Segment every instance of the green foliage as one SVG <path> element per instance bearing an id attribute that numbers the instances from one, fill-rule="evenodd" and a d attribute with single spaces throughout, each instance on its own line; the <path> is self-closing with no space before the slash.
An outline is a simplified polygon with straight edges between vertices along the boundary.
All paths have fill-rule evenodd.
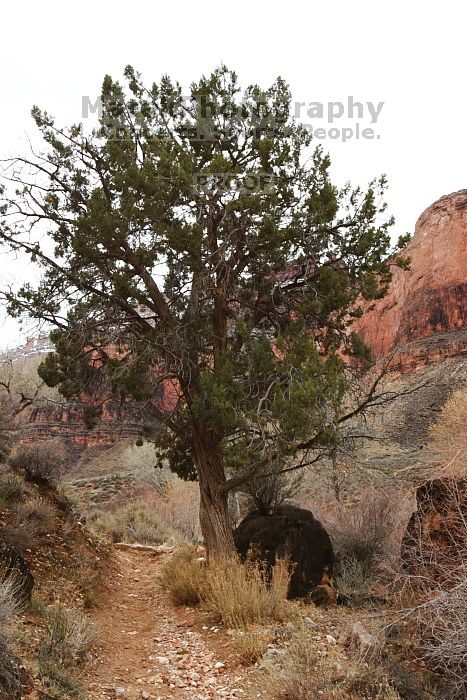
<path id="1" fill-rule="evenodd" d="M 23 250 L 45 270 L 38 287 L 28 283 L 6 296 L 12 316 L 25 313 L 56 325 L 52 338 L 57 350 L 42 363 L 39 375 L 67 398 L 85 393 L 96 397 L 98 408 L 111 396 L 136 402 L 165 423 L 168 433 L 159 435 L 163 456 L 182 477 L 193 478 L 201 464 L 202 442 L 218 465 L 217 479 L 267 458 L 273 461 L 316 448 L 324 449 L 338 442 L 342 400 L 349 383 L 341 357 L 348 353 L 370 358 L 355 336 L 348 333 L 349 319 L 359 315 L 359 300 L 381 297 L 390 281 L 390 217 L 385 217 L 385 176 L 371 182 L 367 189 L 334 186 L 330 178 L 330 159 L 319 147 L 312 151 L 310 133 L 293 119 L 289 86 L 280 77 L 267 90 L 251 84 L 242 95 L 236 74 L 223 66 L 191 85 L 188 102 L 179 84 L 166 77 L 148 87 L 130 65 L 124 71 L 125 86 L 106 75 L 102 87 L 103 110 L 98 127 L 86 135 L 82 124 L 60 130 L 50 115 L 34 106 L 32 114 L 47 149 L 35 184 L 21 174 L 21 165 L 29 172 L 31 161 L 17 158 L 18 193 L 3 192 L 3 213 L 19 212 L 0 221 L 0 238 L 10 247 Z M 53 258 L 34 236 L 36 219 L 47 220 L 47 238 L 54 248 Z M 100 409 L 92 408 L 86 414 L 88 428 L 96 423 Z M 396 256 L 395 263 L 405 267 L 407 260 Z"/>

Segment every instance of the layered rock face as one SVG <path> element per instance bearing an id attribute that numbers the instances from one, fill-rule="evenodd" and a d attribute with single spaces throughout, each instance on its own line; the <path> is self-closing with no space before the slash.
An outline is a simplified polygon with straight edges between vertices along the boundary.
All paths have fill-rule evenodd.
<path id="1" fill-rule="evenodd" d="M 411 259 L 411 270 L 407 272 L 396 267 L 389 292 L 384 298 L 368 304 L 364 310 L 364 315 L 353 327 L 370 347 L 375 357 L 381 358 L 396 350 L 394 364 L 404 371 L 466 352 L 467 346 L 467 335 L 465 323 L 467 254 L 467 189 L 440 198 L 423 212 L 416 223 L 415 233 L 405 252 Z"/>

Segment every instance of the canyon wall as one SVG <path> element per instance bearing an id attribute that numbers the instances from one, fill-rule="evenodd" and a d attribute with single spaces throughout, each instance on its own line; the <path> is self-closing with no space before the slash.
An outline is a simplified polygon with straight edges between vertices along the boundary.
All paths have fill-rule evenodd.
<path id="1" fill-rule="evenodd" d="M 467 284 L 467 189 L 442 197 L 424 211 L 416 223 L 414 235 L 405 252 L 411 259 L 411 269 L 407 272 L 396 267 L 388 294 L 382 299 L 366 304 L 363 317 L 356 322 L 353 327 L 372 350 L 375 357 L 381 358 L 395 351 L 394 366 L 406 371 L 466 352 L 467 346 L 465 315 Z"/>

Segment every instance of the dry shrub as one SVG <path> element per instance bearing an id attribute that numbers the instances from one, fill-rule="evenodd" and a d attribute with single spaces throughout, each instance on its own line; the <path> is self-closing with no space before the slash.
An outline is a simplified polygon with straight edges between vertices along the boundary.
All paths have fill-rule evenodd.
<path id="1" fill-rule="evenodd" d="M 284 467 L 284 463 L 279 461 L 270 465 L 267 470 L 269 476 L 255 476 L 247 481 L 240 489 L 243 499 L 242 509 L 246 512 L 254 510 L 258 510 L 266 513 L 270 512 L 284 504 L 284 502 L 297 496 L 302 489 L 304 480 L 304 471 L 283 473 Z"/>
<path id="2" fill-rule="evenodd" d="M 26 476 L 31 482 L 39 484 L 56 484 L 64 472 L 66 462 L 68 458 L 68 452 L 64 444 L 56 440 L 47 440 L 40 442 L 22 444 L 16 447 L 12 452 L 9 459 L 10 465 L 15 469 L 21 469 L 25 471 Z"/>
<path id="3" fill-rule="evenodd" d="M 158 515 L 150 503 L 130 504 L 122 507 L 112 512 L 96 510 L 91 513 L 88 520 L 89 527 L 99 535 L 109 537 L 114 542 L 126 541 L 124 542 L 156 545 L 165 542 L 171 535 L 161 522 Z"/>
<path id="4" fill-rule="evenodd" d="M 17 580 L 14 576 L 6 576 L 0 569 L 0 629 L 3 630 L 11 619 L 20 609 L 20 605 L 19 601 L 20 597 L 20 592 Z"/>
<path id="5" fill-rule="evenodd" d="M 173 600 L 176 604 L 193 606 L 198 604 L 201 598 L 202 592 L 206 585 L 206 579 L 207 569 L 202 563 L 197 560 L 199 556 L 195 547 L 187 545 L 181 547 L 164 563 L 161 573 L 161 583 L 170 593 Z"/>
<path id="6" fill-rule="evenodd" d="M 395 539 L 395 533 L 401 534 L 401 514 L 400 505 L 402 497 L 399 492 L 379 492 L 372 490 L 362 494 L 361 500 L 350 506 L 342 506 L 335 516 L 326 523 L 326 527 L 331 537 L 337 556 L 342 559 L 351 557 L 371 568 L 377 560 L 383 557 L 393 556 L 398 549 L 398 543 Z"/>
<path id="7" fill-rule="evenodd" d="M 60 661 L 62 665 L 69 666 L 79 665 L 85 659 L 88 652 L 97 638 L 97 628 L 86 616 L 78 611 L 59 606 L 48 610 L 45 622 L 47 637 L 42 646 L 42 653 L 53 656 Z"/>
<path id="8" fill-rule="evenodd" d="M 271 700 L 400 700 L 399 694 L 395 691 L 382 669 L 348 665 L 346 669 L 324 656 L 315 639 L 315 632 L 301 625 L 296 631 L 286 652 L 270 667 L 267 681 Z"/>
<path id="9" fill-rule="evenodd" d="M 0 475 L 0 500 L 9 503 L 20 498 L 23 493 L 23 483 L 17 475 L 5 472 L 1 472 Z"/>
<path id="10" fill-rule="evenodd" d="M 290 579 L 289 563 L 280 559 L 273 568 L 271 580 L 268 582 L 263 568 L 255 562 L 249 561 L 242 563 L 236 558 L 213 561 L 208 568 L 206 586 L 202 593 L 202 599 L 207 608 L 220 616 L 224 624 L 232 628 L 246 628 L 251 624 L 261 624 L 271 621 L 283 621 L 290 618 L 296 608 L 286 600 Z"/>
<path id="11" fill-rule="evenodd" d="M 56 514 L 54 508 L 49 502 L 44 499 L 39 497 L 34 497 L 18 505 L 14 509 L 19 522 L 24 522 L 35 523 L 42 529 L 53 522 Z"/>
<path id="12" fill-rule="evenodd" d="M 334 580 L 340 596 L 350 604 L 357 604 L 370 595 L 376 584 L 376 579 L 371 565 L 366 561 L 361 561 L 353 556 L 343 558 L 339 563 Z"/>
<path id="13" fill-rule="evenodd" d="M 232 648 L 239 657 L 242 663 L 247 665 L 256 663 L 262 658 L 266 651 L 271 640 L 271 634 L 267 631 L 263 629 L 258 629 L 254 630 L 240 630 L 232 637 Z"/>
<path id="14" fill-rule="evenodd" d="M 459 572 L 458 582 L 454 587 L 439 592 L 413 611 L 413 615 L 417 621 L 420 640 L 418 648 L 418 655 L 433 669 L 441 672 L 450 678 L 454 697 L 465 698 L 467 691 L 467 571 Z"/>
<path id="15" fill-rule="evenodd" d="M 168 480 L 160 494 L 149 500 L 153 506 L 164 526 L 179 534 L 183 539 L 189 542 L 198 542 L 202 539 L 199 522 L 199 489 L 196 483 L 182 480 L 174 476 L 172 479 Z"/>

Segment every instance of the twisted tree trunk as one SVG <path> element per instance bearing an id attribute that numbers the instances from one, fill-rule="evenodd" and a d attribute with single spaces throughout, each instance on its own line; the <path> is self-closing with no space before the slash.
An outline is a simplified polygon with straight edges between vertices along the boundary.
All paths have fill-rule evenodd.
<path id="1" fill-rule="evenodd" d="M 195 442 L 195 461 L 197 469 L 200 493 L 200 525 L 207 551 L 208 557 L 221 558 L 229 557 L 235 555 L 235 549 L 228 509 L 228 494 L 222 487 L 226 482 L 222 455 L 217 442 L 207 432 L 203 433 L 198 432 Z"/>

